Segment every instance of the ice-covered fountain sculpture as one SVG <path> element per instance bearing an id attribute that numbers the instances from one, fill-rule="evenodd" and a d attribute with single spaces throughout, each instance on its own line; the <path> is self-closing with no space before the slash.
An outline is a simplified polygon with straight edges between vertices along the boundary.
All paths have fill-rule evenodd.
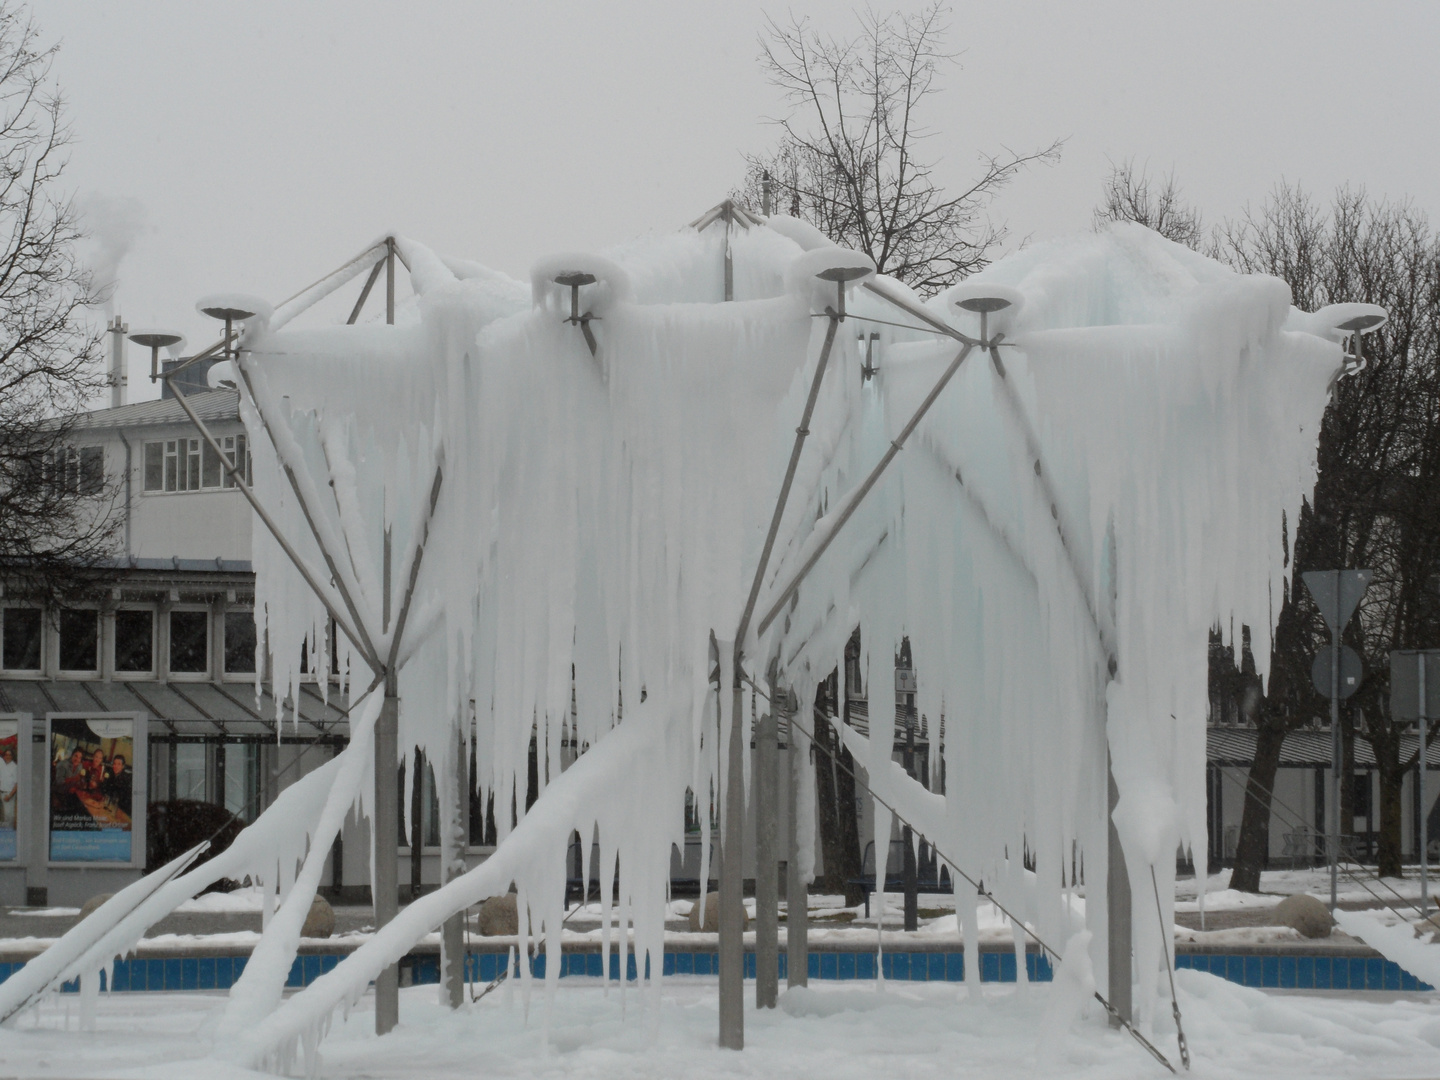
<path id="1" fill-rule="evenodd" d="M 1337 311 L 1299 313 L 1282 281 L 1241 275 L 1133 225 L 1031 247 L 925 302 L 800 222 L 726 208 L 677 233 L 537 264 L 530 286 L 390 237 L 296 299 L 246 320 L 233 367 L 254 454 L 256 604 L 278 693 L 297 683 L 300 649 L 334 618 L 352 702 L 349 749 L 290 789 L 221 856 L 188 873 L 175 866 L 126 890 L 0 988 L 0 1018 L 77 975 L 86 989 L 164 913 L 220 875 L 277 884 L 280 905 L 226 1007 L 215 1052 L 246 1064 L 282 1065 L 315 1047 L 332 1017 L 378 981 L 382 1027 L 387 973 L 418 939 L 470 904 L 517 886 L 523 933 L 558 955 L 569 836 L 597 836 L 608 950 L 611 894 L 618 882 L 618 946 L 658 973 L 672 843 L 682 842 L 687 789 L 721 803 L 723 867 L 736 857 L 744 778 L 735 687 L 770 670 L 810 717 L 815 689 L 862 625 L 866 671 L 887 680 L 902 635 L 913 643 L 920 713 L 945 718 L 945 795 L 928 793 L 890 766 L 891 742 L 842 731 L 875 788 L 966 874 L 1047 939 L 1065 943 L 1078 929 L 1065 894 L 1083 860 L 1091 913 L 1105 912 L 1110 773 L 1119 797 L 1112 816 L 1137 895 L 1171 897 L 1177 848 L 1205 851 L 1204 730 L 1208 630 L 1248 625 L 1260 667 L 1288 580 L 1283 529 L 1312 485 L 1319 420 L 1344 360 Z M 287 1000 L 280 995 L 326 851 L 351 806 L 394 820 L 372 771 L 397 745 L 422 747 L 435 765 L 442 807 L 459 807 L 455 763 L 473 751 L 497 804 L 523 807 L 532 735 L 543 791 L 515 826 L 501 813 L 495 854 L 404 909 L 334 970 Z M 298 310 L 369 269 L 365 293 L 400 258 L 417 296 L 394 324 L 290 328 Z M 1134 907 L 1135 1013 L 1152 1014 L 1170 901 Z M 814 795 L 797 769 L 800 875 L 813 834 Z M 976 892 L 956 877 L 965 941 L 977 941 Z M 721 1023 L 738 1022 L 738 976 L 724 980 Z M 376 859 L 376 898 L 394 894 L 393 859 Z M 1104 918 L 1090 918 L 1096 960 L 1109 956 Z M 888 850 L 890 814 L 876 808 L 877 854 Z M 561 739 L 589 748 L 561 772 Z M 862 339 L 876 375 L 860 377 Z"/>

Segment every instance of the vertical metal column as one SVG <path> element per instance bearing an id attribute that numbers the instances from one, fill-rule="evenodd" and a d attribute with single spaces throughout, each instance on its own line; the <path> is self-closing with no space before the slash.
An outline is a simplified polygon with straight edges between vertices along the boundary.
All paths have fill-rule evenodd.
<path id="1" fill-rule="evenodd" d="M 727 748 L 727 779 L 724 804 L 724 834 L 722 839 L 719 899 L 719 1046 L 730 1049 L 744 1049 L 743 990 L 743 941 L 744 919 L 742 868 L 742 838 L 744 829 L 743 742 L 747 727 L 743 713 L 743 688 L 737 661 L 733 677 L 731 730 Z"/>
<path id="2" fill-rule="evenodd" d="M 1333 914 L 1338 904 L 1338 866 L 1341 830 L 1340 789 L 1342 766 L 1342 743 L 1339 718 L 1341 647 L 1341 633 L 1344 623 L 1331 628 L 1331 685 L 1330 689 L 1331 751 L 1332 777 L 1327 850 L 1329 859 L 1330 881 L 1330 910 Z M 1339 613 L 1341 601 L 1340 574 L 1332 574 L 1334 591 L 1333 610 Z"/>
<path id="3" fill-rule="evenodd" d="M 786 869 L 787 935 L 787 987 L 808 985 L 808 889 L 800 870 L 801 861 L 799 819 L 800 804 L 799 800 L 802 772 L 809 764 L 800 749 L 797 728 L 792 716 L 787 739 L 787 760 L 789 768 L 789 781 L 787 793 L 787 811 L 788 835 Z"/>
<path id="4" fill-rule="evenodd" d="M 393 325 L 395 317 L 395 246 L 393 238 L 387 238 L 386 243 L 387 254 L 385 260 L 386 284 L 386 319 L 387 325 Z"/>
<path id="5" fill-rule="evenodd" d="M 385 697 L 375 729 L 372 868 L 373 900 L 376 928 L 385 927 L 398 913 L 398 876 L 399 812 L 397 779 L 398 763 L 398 678 L 394 668 L 385 672 Z M 399 967 L 395 964 L 386 968 L 375 980 L 376 1005 L 375 1022 L 377 1035 L 387 1034 L 398 1024 Z M 387 527 L 383 540 L 382 617 L 384 631 L 389 633 L 391 621 L 391 533 Z M 393 314 L 393 308 L 387 308 L 387 314 Z"/>
<path id="6" fill-rule="evenodd" d="M 756 1008 L 775 1008 L 778 994 L 778 951 L 777 768 L 778 693 L 773 667 L 768 683 L 769 707 L 761 718 L 756 735 L 755 767 L 752 778 L 755 808 L 756 990 Z"/>
<path id="7" fill-rule="evenodd" d="M 1427 766 L 1428 721 L 1426 672 L 1429 656 L 1422 652 L 1416 656 L 1418 671 L 1418 762 L 1419 766 L 1418 787 L 1421 810 L 1419 826 L 1421 883 L 1420 898 L 1420 908 L 1422 921 L 1428 915 L 1428 810 L 1426 776 Z"/>
<path id="8" fill-rule="evenodd" d="M 374 832 L 372 880 L 376 928 L 384 927 L 398 915 L 398 801 L 397 778 L 398 700 L 397 680 L 394 671 L 388 671 L 385 680 L 385 697 L 375 731 L 374 810 L 372 826 Z M 385 968 L 375 980 L 375 1022 L 377 1036 L 389 1033 L 398 1023 L 398 963 Z"/>
<path id="9" fill-rule="evenodd" d="M 446 813 L 445 830 L 442 840 L 442 886 L 465 874 L 464 852 L 468 836 L 468 801 L 469 779 L 463 732 L 457 732 L 451 799 Z M 459 1008 L 464 1002 L 464 969 L 466 960 L 464 944 L 464 911 L 451 915 L 442 925 L 442 978 L 446 992 L 445 1002 L 452 1008 Z"/>
<path id="10" fill-rule="evenodd" d="M 1113 817 L 1118 800 L 1118 790 L 1108 749 L 1107 750 L 1108 814 L 1107 906 L 1108 928 L 1108 996 L 1115 1010 L 1126 1023 L 1132 1022 L 1133 1014 L 1131 898 L 1130 885 L 1123 851 Z M 1120 1022 L 1112 1015 L 1110 1022 L 1112 1027 L 1120 1027 Z"/>
<path id="11" fill-rule="evenodd" d="M 903 847 L 902 864 L 904 895 L 903 918 L 903 929 L 909 932 L 918 929 L 918 880 L 913 830 L 907 822 L 902 829 L 902 841 Z M 909 702 L 911 695 L 907 694 L 907 703 L 905 707 L 905 728 L 906 740 L 903 761 L 906 775 L 915 780 L 915 728 L 913 707 Z"/>

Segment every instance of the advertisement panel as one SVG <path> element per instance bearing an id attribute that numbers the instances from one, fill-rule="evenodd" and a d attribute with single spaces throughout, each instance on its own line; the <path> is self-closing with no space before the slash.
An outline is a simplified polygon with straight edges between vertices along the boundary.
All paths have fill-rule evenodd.
<path id="1" fill-rule="evenodd" d="M 133 853 L 132 817 L 135 781 L 134 761 L 135 723 L 134 719 L 51 717 L 49 721 L 50 815 L 50 860 L 57 862 L 131 862 Z"/>
<path id="2" fill-rule="evenodd" d="M 18 815 L 22 804 L 19 737 L 19 721 L 15 719 L 0 719 L 0 861 L 15 861 L 18 856 Z"/>

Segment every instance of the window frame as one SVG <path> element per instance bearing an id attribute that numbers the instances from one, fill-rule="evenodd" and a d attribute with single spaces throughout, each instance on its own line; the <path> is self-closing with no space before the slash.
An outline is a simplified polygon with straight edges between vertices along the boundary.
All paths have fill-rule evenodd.
<path id="1" fill-rule="evenodd" d="M 176 495 L 239 490 L 225 464 L 235 465 L 238 456 L 243 455 L 240 471 L 242 480 L 248 485 L 251 480 L 252 460 L 247 432 L 241 431 L 214 436 L 221 448 L 223 458 L 218 458 L 207 442 L 199 437 L 180 436 L 141 440 L 141 493 L 147 496 Z M 151 486 L 150 465 L 152 455 L 158 466 L 158 486 Z M 207 483 L 206 471 L 214 473 L 214 483 Z"/>
<path id="2" fill-rule="evenodd" d="M 237 615 L 248 614 L 254 623 L 255 608 L 237 604 L 225 608 L 219 621 L 221 629 L 220 653 L 222 670 L 219 674 L 220 681 L 255 683 L 258 672 L 253 670 L 249 672 L 233 672 L 228 669 L 228 655 L 229 617 L 233 614 Z M 255 632 L 257 643 L 259 638 L 259 626 L 255 623 Z"/>
<path id="3" fill-rule="evenodd" d="M 159 613 L 154 605 L 127 603 L 117 607 L 110 615 L 111 628 L 110 641 L 110 671 L 113 681 L 152 681 L 158 677 L 160 653 Z M 149 669 L 145 671 L 121 670 L 118 665 L 119 651 L 118 616 L 125 612 L 144 612 L 150 614 L 151 640 L 151 661 Z"/>
<path id="4" fill-rule="evenodd" d="M 46 664 L 46 650 L 49 636 L 46 632 L 45 623 L 45 612 L 43 607 L 21 603 L 8 604 L 0 603 L 0 671 L 8 677 L 20 677 L 43 678 Z M 13 609 L 38 612 L 39 624 L 39 635 L 38 666 L 33 668 L 11 668 L 5 665 L 4 650 L 4 612 Z"/>
<path id="5" fill-rule="evenodd" d="M 81 604 L 58 609 L 55 614 L 55 645 L 54 650 L 55 676 L 57 680 L 91 680 L 100 676 L 104 663 L 104 614 L 98 607 Z M 94 615 L 95 635 L 95 666 L 88 668 L 67 668 L 63 666 L 62 655 L 63 640 L 62 621 L 68 612 L 87 612 Z"/>
<path id="6" fill-rule="evenodd" d="M 42 467 L 42 474 L 47 481 L 67 494 L 82 497 L 94 497 L 103 494 L 105 485 L 105 448 L 103 444 L 65 444 L 46 454 Z"/>
<path id="7" fill-rule="evenodd" d="M 213 614 L 208 604 L 182 603 L 170 606 L 164 613 L 166 621 L 165 648 L 164 656 L 166 676 L 169 681 L 184 682 L 204 682 L 212 680 L 214 655 L 214 623 Z M 176 671 L 173 667 L 174 636 L 172 618 L 177 613 L 203 613 L 206 617 L 205 664 L 202 672 Z"/>

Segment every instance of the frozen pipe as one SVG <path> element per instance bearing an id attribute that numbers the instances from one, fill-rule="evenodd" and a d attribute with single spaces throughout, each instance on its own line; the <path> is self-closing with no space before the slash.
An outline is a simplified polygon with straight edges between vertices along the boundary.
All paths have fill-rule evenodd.
<path id="1" fill-rule="evenodd" d="M 783 515 L 840 321 L 844 318 L 844 294 L 846 286 L 874 273 L 873 263 L 858 253 L 842 253 L 815 275 L 837 287 L 837 309 L 827 308 L 827 331 L 772 517 L 733 644 L 732 669 L 733 698 L 730 735 L 727 749 L 728 771 L 725 800 L 725 833 L 722 845 L 719 923 L 719 1044 L 728 1049 L 744 1049 L 743 993 L 743 933 L 744 919 L 741 859 L 743 823 L 743 756 L 741 718 L 743 703 L 741 676 L 744 644 Z"/>
<path id="2" fill-rule="evenodd" d="M 361 274 L 370 270 L 373 264 L 385 256 L 388 250 L 388 238 L 370 245 L 343 265 L 279 304 L 270 319 L 270 329 L 277 330 L 311 307 Z"/>
<path id="3" fill-rule="evenodd" d="M 762 715 L 756 732 L 752 783 L 755 805 L 755 829 L 756 977 L 755 996 L 757 1008 L 776 1008 L 778 992 L 778 897 L 777 820 L 778 804 L 777 777 L 777 699 L 775 668 L 772 662 L 769 680 L 770 704 Z"/>
<path id="4" fill-rule="evenodd" d="M 355 649 L 368 661 L 378 676 L 381 670 L 372 652 L 366 652 L 366 639 L 333 604 L 327 592 L 323 590 L 316 573 L 290 543 L 243 477 L 238 463 L 232 464 L 230 459 L 174 382 L 174 377 L 180 369 L 173 369 L 163 377 L 171 387 L 175 398 L 207 444 L 219 456 L 222 467 L 236 487 L 240 490 L 255 512 L 302 578 L 320 600 L 330 616 Z"/>
<path id="5" fill-rule="evenodd" d="M 788 829 L 786 895 L 787 911 L 787 987 L 808 985 L 808 888 L 801 871 L 799 816 L 799 794 L 802 772 L 810 763 L 801 753 L 795 720 L 796 712 L 790 714 L 787 742 L 787 763 L 789 770 L 789 781 L 787 793 L 787 813 Z"/>
<path id="6" fill-rule="evenodd" d="M 857 489 L 845 497 L 833 523 L 827 527 L 801 567 L 778 593 L 757 626 L 757 637 L 763 635 L 836 536 L 880 477 L 970 353 L 972 345 L 966 342 L 902 431 L 887 449 L 880 461 Z"/>

